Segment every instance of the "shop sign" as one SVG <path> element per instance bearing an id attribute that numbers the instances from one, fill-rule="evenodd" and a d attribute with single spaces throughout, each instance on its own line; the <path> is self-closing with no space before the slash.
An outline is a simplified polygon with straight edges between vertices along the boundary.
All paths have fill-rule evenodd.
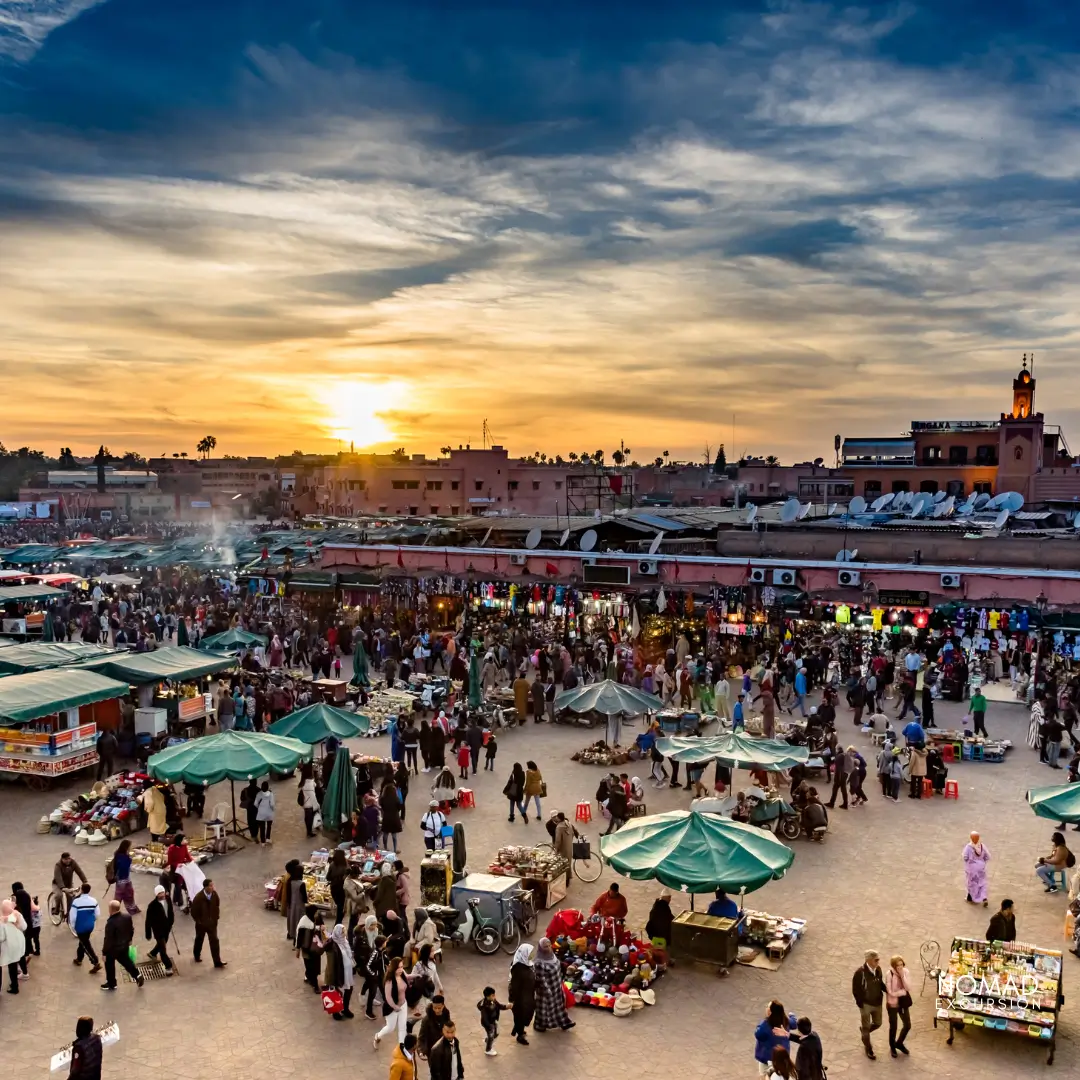
<path id="1" fill-rule="evenodd" d="M 879 590 L 876 599 L 879 604 L 885 606 L 904 606 L 925 607 L 929 605 L 930 600 L 929 593 L 925 591 L 903 590 Z"/>

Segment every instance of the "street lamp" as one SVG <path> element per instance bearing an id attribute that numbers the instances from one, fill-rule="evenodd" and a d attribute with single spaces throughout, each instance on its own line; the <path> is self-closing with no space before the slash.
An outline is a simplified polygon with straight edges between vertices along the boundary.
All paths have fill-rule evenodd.
<path id="1" fill-rule="evenodd" d="M 1035 600 L 1035 604 L 1039 614 L 1039 626 L 1037 640 L 1036 656 L 1034 661 L 1031 682 L 1032 700 L 1037 689 L 1041 675 L 1042 660 L 1045 644 L 1045 615 L 1049 600 L 1041 590 Z"/>

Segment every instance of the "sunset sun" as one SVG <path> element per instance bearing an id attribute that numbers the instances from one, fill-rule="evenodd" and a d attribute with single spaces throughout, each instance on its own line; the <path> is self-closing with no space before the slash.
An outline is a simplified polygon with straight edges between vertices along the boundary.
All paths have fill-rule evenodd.
<path id="1" fill-rule="evenodd" d="M 322 397 L 327 413 L 326 425 L 333 438 L 348 442 L 358 448 L 371 446 L 391 440 L 396 436 L 383 415 L 401 401 L 405 390 L 402 384 L 394 382 L 349 381 L 336 383 L 327 388 Z"/>

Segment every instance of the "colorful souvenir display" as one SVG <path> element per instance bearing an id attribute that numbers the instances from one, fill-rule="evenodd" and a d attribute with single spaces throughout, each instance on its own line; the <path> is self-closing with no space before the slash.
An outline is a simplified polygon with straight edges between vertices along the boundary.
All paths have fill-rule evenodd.
<path id="1" fill-rule="evenodd" d="M 75 834 L 81 829 L 102 831 L 108 839 L 117 839 L 143 828 L 146 821 L 145 815 L 137 799 L 153 781 L 147 774 L 139 772 L 127 772 L 117 774 L 95 784 L 89 792 L 64 801 L 48 816 L 49 831 L 59 834 Z"/>

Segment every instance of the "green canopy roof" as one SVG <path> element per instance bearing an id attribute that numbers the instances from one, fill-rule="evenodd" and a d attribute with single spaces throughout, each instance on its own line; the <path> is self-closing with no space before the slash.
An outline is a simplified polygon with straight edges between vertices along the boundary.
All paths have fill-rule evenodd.
<path id="1" fill-rule="evenodd" d="M 98 659 L 116 655 L 118 651 L 108 646 L 79 641 L 63 642 L 52 641 L 16 644 L 0 648 L 0 673 L 21 673 L 59 667 L 93 658 Z"/>
<path id="2" fill-rule="evenodd" d="M 199 648 L 203 650 L 233 650 L 267 644 L 267 637 L 239 629 L 230 629 L 230 630 L 204 638 L 199 642 Z"/>
<path id="3" fill-rule="evenodd" d="M 47 585 L 21 585 L 15 586 L 0 587 L 0 604 L 11 602 L 26 602 L 57 598 L 66 595 L 64 591 Z"/>
<path id="4" fill-rule="evenodd" d="M 635 688 L 608 679 L 562 692 L 554 698 L 554 708 L 558 711 L 566 710 L 577 713 L 599 712 L 608 715 L 622 714 L 633 715 L 660 711 L 662 704 L 659 698 L 645 693 Z"/>
<path id="5" fill-rule="evenodd" d="M 0 720 L 19 723 L 27 722 L 68 709 L 104 700 L 125 696 L 128 692 L 128 686 L 96 673 L 71 667 L 32 672 L 0 679 Z"/>
<path id="6" fill-rule="evenodd" d="M 150 756 L 147 765 L 148 773 L 157 778 L 172 781 L 188 781 L 193 783 L 214 784 L 224 779 L 246 780 L 263 776 L 271 772 L 290 772 L 301 761 L 311 758 L 311 748 L 297 740 L 264 733 L 233 730 L 188 741 Z"/>
<path id="7" fill-rule="evenodd" d="M 69 549 L 46 545 L 23 545 L 3 555 L 3 561 L 9 563 L 17 565 L 34 565 L 44 562 L 51 562 L 68 557 Z"/>
<path id="8" fill-rule="evenodd" d="M 679 810 L 632 820 L 617 832 L 601 837 L 601 852 L 617 872 L 634 880 L 657 880 L 669 888 L 692 893 L 704 893 L 720 888 L 727 892 L 754 891 L 772 880 L 781 878 L 793 861 L 795 854 L 768 831 L 712 814 Z"/>
<path id="9" fill-rule="evenodd" d="M 331 737 L 341 739 L 354 737 L 367 732 L 370 726 L 370 718 L 364 715 L 350 712 L 321 702 L 288 714 L 271 724 L 268 730 L 271 734 L 293 738 L 307 744 L 320 743 Z"/>
<path id="10" fill-rule="evenodd" d="M 775 771 L 787 769 L 798 763 L 805 763 L 809 756 L 807 748 L 792 746 L 781 740 L 755 738 L 739 731 L 706 738 L 686 737 L 658 738 L 656 745 L 660 753 L 675 760 L 697 764 L 717 761 L 730 768 L 746 768 L 757 767 Z"/>
<path id="11" fill-rule="evenodd" d="M 1029 790 L 1026 795 L 1027 801 L 1036 815 L 1047 820 L 1076 824 L 1080 822 L 1080 784 L 1041 787 Z"/>
<path id="12" fill-rule="evenodd" d="M 171 646 L 144 653 L 124 652 L 108 657 L 93 660 L 82 666 L 90 666 L 108 676 L 134 684 L 151 683 L 167 680 L 189 679 L 210 674 L 234 667 L 237 662 L 232 654 L 210 652 L 183 646 Z M 4 650 L 0 650 L 0 663 L 2 663 Z"/>

